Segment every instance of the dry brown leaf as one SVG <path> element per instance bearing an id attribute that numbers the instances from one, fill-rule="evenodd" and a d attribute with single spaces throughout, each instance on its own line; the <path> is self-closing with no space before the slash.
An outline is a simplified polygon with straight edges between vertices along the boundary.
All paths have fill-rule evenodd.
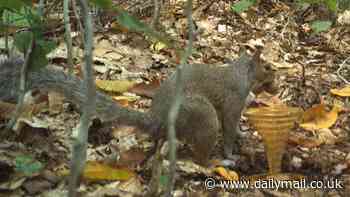
<path id="1" fill-rule="evenodd" d="M 312 130 L 317 129 L 328 128 L 332 126 L 336 121 L 338 116 L 338 113 L 341 109 L 339 105 L 334 105 L 332 110 L 328 112 L 325 105 L 323 104 L 319 104 L 305 111 L 303 115 L 302 122 L 300 126 L 305 129 L 310 129 Z"/>
<path id="2" fill-rule="evenodd" d="M 137 167 L 140 163 L 144 161 L 146 158 L 145 152 L 143 150 L 134 148 L 120 153 L 120 159 L 119 159 L 117 164 L 116 165 L 123 167 L 128 167 L 129 169 L 133 169 Z"/>
<path id="3" fill-rule="evenodd" d="M 12 113 L 15 109 L 16 105 L 14 104 L 1 101 L 0 102 L 0 119 L 7 119 L 11 118 L 11 115 Z"/>
<path id="4" fill-rule="evenodd" d="M 331 89 L 330 92 L 335 95 L 343 97 L 349 97 L 350 95 L 350 86 L 347 86 L 341 89 Z"/>
<path id="5" fill-rule="evenodd" d="M 56 92 L 54 92 L 50 91 L 48 94 L 49 106 L 49 110 L 51 114 L 55 114 L 59 113 L 63 111 L 63 106 L 64 96 Z"/>
<path id="6" fill-rule="evenodd" d="M 273 66 L 279 69 L 283 69 L 284 68 L 289 69 L 287 68 L 292 68 L 296 67 L 295 65 L 290 63 L 284 62 L 272 62 Z"/>
<path id="7" fill-rule="evenodd" d="M 17 120 L 16 124 L 14 125 L 13 130 L 19 133 L 25 125 L 28 125 L 35 128 L 46 128 L 48 127 L 46 123 L 47 122 L 45 122 L 33 117 L 36 114 L 43 108 L 46 106 L 46 102 L 42 102 L 37 104 L 29 104 L 25 102 L 21 113 Z M 11 119 L 15 110 L 16 106 L 16 104 L 9 103 L 1 101 L 0 102 L 0 120 L 3 119 Z"/>
<path id="8" fill-rule="evenodd" d="M 134 93 L 138 95 L 145 96 L 152 98 L 154 94 L 156 89 L 159 88 L 160 84 L 160 80 L 158 79 L 154 79 L 156 80 L 153 80 L 149 83 L 148 84 L 144 83 L 141 83 L 137 84 L 128 91 Z"/>
<path id="9" fill-rule="evenodd" d="M 279 96 L 272 95 L 268 93 L 265 91 L 261 92 L 263 93 L 258 94 L 256 99 L 255 100 L 256 102 L 260 104 L 260 103 L 266 105 L 266 106 L 270 106 L 278 104 L 279 105 L 284 103 L 277 97 Z"/>
<path id="10" fill-rule="evenodd" d="M 288 143 L 292 144 L 296 144 L 307 148 L 312 148 L 319 147 L 323 142 L 319 139 L 303 136 L 303 135 L 295 133 L 291 133 L 288 139 Z"/>
<path id="11" fill-rule="evenodd" d="M 333 134 L 330 129 L 321 129 L 318 131 L 319 139 L 319 140 L 325 143 L 325 144 L 329 144 L 331 145 L 335 144 L 338 140 L 338 137 Z"/>
<path id="12" fill-rule="evenodd" d="M 12 117 L 13 113 L 14 112 L 16 108 L 16 104 L 0 101 L 0 119 L 9 119 Z M 31 119 L 35 110 L 35 113 L 37 110 L 35 105 L 31 105 L 24 103 L 23 111 L 22 112 L 19 118 L 23 117 L 24 118 Z"/>
<path id="13" fill-rule="evenodd" d="M 128 31 L 130 30 L 125 27 L 121 25 L 116 21 L 115 21 L 113 22 L 112 22 L 111 26 L 111 30 L 114 32 L 119 32 L 126 33 L 130 32 Z"/>

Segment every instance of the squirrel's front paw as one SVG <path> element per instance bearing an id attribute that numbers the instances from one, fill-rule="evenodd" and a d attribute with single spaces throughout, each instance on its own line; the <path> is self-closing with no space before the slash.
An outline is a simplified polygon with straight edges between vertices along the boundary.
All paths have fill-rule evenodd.
<path id="1" fill-rule="evenodd" d="M 236 154 L 231 154 L 233 153 L 229 154 L 225 154 L 225 158 L 230 160 L 236 163 L 240 158 L 240 155 Z"/>
<path id="2" fill-rule="evenodd" d="M 225 158 L 234 161 L 232 162 L 237 162 L 239 160 L 240 156 L 240 155 L 236 153 L 239 153 L 239 147 L 234 145 L 234 143 L 229 143 L 231 144 L 226 144 L 224 147 L 224 154 Z"/>
<path id="3" fill-rule="evenodd" d="M 221 161 L 221 165 L 225 166 L 226 167 L 235 167 L 238 162 L 240 158 L 240 155 L 234 154 L 230 154 L 232 155 L 228 155 L 224 156 L 227 158 Z"/>

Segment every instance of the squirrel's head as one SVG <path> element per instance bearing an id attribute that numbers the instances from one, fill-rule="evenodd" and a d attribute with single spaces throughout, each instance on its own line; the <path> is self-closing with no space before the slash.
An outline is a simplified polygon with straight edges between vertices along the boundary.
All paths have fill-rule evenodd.
<path id="1" fill-rule="evenodd" d="M 254 84 L 252 90 L 255 93 L 259 93 L 263 91 L 265 91 L 270 93 L 274 93 L 276 92 L 275 81 L 274 83 L 275 77 L 275 72 L 270 64 L 262 59 L 261 58 L 262 48 L 258 48 L 257 52 L 255 52 L 252 58 L 251 64 L 254 64 L 254 70 L 255 68 L 254 77 Z"/>
<path id="2" fill-rule="evenodd" d="M 252 86 L 252 91 L 255 93 L 259 93 L 263 91 L 266 91 L 270 93 L 274 93 L 276 90 L 274 81 L 275 77 L 275 72 L 272 68 L 271 64 L 270 64 L 262 59 L 261 60 L 262 49 L 261 47 L 257 47 L 256 51 L 251 55 L 249 55 L 245 50 L 241 55 L 241 60 L 240 65 L 245 67 L 246 71 L 248 75 L 248 82 L 250 82 Z"/>

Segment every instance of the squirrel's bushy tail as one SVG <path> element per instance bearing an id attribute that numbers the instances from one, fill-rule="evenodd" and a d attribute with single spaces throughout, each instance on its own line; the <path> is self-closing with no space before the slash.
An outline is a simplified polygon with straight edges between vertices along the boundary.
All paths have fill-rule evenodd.
<path id="1" fill-rule="evenodd" d="M 77 105 L 80 110 L 84 100 L 82 81 L 74 75 L 66 74 L 62 71 L 54 68 L 47 67 L 39 70 L 28 73 L 26 84 L 28 90 L 34 89 L 55 91 L 64 95 L 66 99 Z M 144 113 L 131 109 L 119 106 L 109 97 L 100 92 L 97 91 L 96 100 L 96 117 L 100 118 L 103 121 L 115 121 L 119 124 L 132 125 L 144 129 L 152 128 L 154 123 L 153 120 L 148 113 Z M 9 59 L 0 59 L 0 100 L 15 100 L 19 94 L 18 87 L 19 87 L 20 71 L 24 61 L 19 58 L 13 58 Z"/>

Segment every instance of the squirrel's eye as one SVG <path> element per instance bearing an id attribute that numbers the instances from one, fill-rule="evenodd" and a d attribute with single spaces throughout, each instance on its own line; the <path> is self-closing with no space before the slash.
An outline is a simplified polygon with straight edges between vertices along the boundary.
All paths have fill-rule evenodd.
<path id="1" fill-rule="evenodd" d="M 271 71 L 272 70 L 271 66 L 267 64 L 268 65 L 264 65 L 264 70 L 267 71 Z"/>

